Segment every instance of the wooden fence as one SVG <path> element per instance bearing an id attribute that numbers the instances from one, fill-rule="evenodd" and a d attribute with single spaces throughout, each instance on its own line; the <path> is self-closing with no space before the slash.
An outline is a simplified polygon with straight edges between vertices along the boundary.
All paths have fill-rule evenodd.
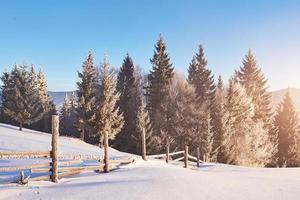
<path id="1" fill-rule="evenodd" d="M 59 135 L 59 119 L 57 115 L 52 115 L 52 143 L 50 151 L 38 151 L 16 152 L 0 152 L 0 159 L 7 159 L 20 158 L 24 159 L 33 158 L 50 158 L 52 162 L 47 162 L 29 165 L 21 166 L 0 167 L 0 173 L 5 172 L 11 172 L 20 171 L 20 177 L 18 183 L 25 184 L 29 181 L 51 180 L 53 182 L 58 182 L 59 179 L 64 177 L 81 173 L 83 171 L 95 171 L 100 172 L 105 171 L 107 172 L 119 166 L 119 165 L 128 164 L 134 161 L 132 157 L 122 157 L 117 159 L 111 160 L 107 159 L 105 163 L 101 156 L 81 155 L 67 154 L 63 155 L 59 155 L 58 143 Z M 83 165 L 85 160 L 92 160 L 97 161 L 90 165 Z M 24 170 L 30 170 L 30 175 L 27 177 L 24 176 Z M 31 173 L 37 176 L 30 178 Z"/>
<path id="2" fill-rule="evenodd" d="M 191 162 L 195 162 L 198 168 L 199 166 L 200 168 L 200 163 L 204 162 L 200 160 L 200 151 L 198 147 L 197 150 L 197 157 L 195 157 L 189 154 L 188 147 L 189 146 L 185 146 L 185 148 L 183 151 L 179 151 L 170 153 L 169 150 L 169 145 L 166 145 L 166 153 L 164 154 L 150 155 L 146 157 L 148 158 L 161 159 L 165 159 L 166 163 L 168 163 L 171 161 L 175 162 L 178 161 L 183 161 L 184 165 L 184 168 L 188 168 L 189 161 Z M 181 155 L 183 156 L 180 156 Z"/>

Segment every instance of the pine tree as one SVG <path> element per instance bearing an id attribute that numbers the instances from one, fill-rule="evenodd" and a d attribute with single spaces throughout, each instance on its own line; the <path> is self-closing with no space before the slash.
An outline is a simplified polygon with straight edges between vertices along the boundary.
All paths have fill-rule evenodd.
<path id="1" fill-rule="evenodd" d="M 37 89 L 36 84 L 36 76 L 32 67 L 30 71 L 27 71 L 26 66 L 15 66 L 11 73 L 9 80 L 9 89 L 7 95 L 7 103 L 4 108 L 4 111 L 8 116 L 19 124 L 19 129 L 22 130 L 23 125 L 30 125 L 36 122 L 42 118 L 43 114 Z"/>
<path id="2" fill-rule="evenodd" d="M 7 124 L 8 120 L 8 119 L 6 115 L 5 116 L 4 108 L 6 107 L 7 101 L 7 96 L 9 89 L 9 82 L 10 74 L 8 72 L 4 72 L 1 78 L 3 84 L 0 89 L 1 89 L 0 96 L 0 122 L 4 123 L 6 122 Z"/>
<path id="3" fill-rule="evenodd" d="M 101 145 L 104 141 L 104 145 L 109 145 L 105 143 L 107 143 L 109 139 L 113 140 L 122 128 L 124 123 L 123 118 L 123 114 L 119 112 L 119 107 L 117 106 L 117 102 L 119 99 L 120 95 L 117 91 L 117 82 L 114 74 L 109 71 L 110 66 L 107 60 L 105 58 L 101 67 L 101 84 L 100 103 L 97 108 L 96 122 L 97 122 L 95 126 L 97 131 L 96 133 L 99 137 L 99 142 Z M 104 137 L 107 135 L 107 138 Z"/>
<path id="4" fill-rule="evenodd" d="M 150 114 L 150 118 L 153 123 L 154 134 L 159 138 L 161 134 L 163 124 L 162 123 L 165 114 L 162 109 L 162 105 L 166 100 L 166 96 L 168 95 L 169 89 L 172 79 L 174 75 L 172 64 L 168 55 L 166 51 L 166 45 L 161 35 L 156 45 L 153 57 L 150 61 L 152 65 L 152 69 L 148 77 L 147 96 L 147 106 Z"/>
<path id="5" fill-rule="evenodd" d="M 136 132 L 137 130 L 135 120 L 136 119 L 141 100 L 141 96 L 139 93 L 139 85 L 137 77 L 135 73 L 136 70 L 131 57 L 127 54 L 125 58 L 118 74 L 117 90 L 120 94 L 120 99 L 119 97 L 118 105 L 120 108 L 120 112 L 122 112 L 124 117 L 124 125 L 120 132 L 117 136 L 114 145 L 114 147 L 122 151 L 133 153 L 137 153 L 136 143 L 132 140 L 132 136 L 137 135 Z"/>
<path id="6" fill-rule="evenodd" d="M 273 133 L 278 141 L 278 153 L 276 154 L 277 160 L 277 165 L 281 167 L 284 166 L 299 166 L 299 161 L 297 157 L 299 153 L 297 149 L 299 145 L 299 120 L 296 112 L 291 98 L 289 92 L 287 92 L 281 104 L 278 106 L 276 115 L 275 115 L 273 123 Z"/>
<path id="7" fill-rule="evenodd" d="M 253 120 L 254 112 L 254 106 L 251 98 L 246 94 L 246 90 L 240 83 L 233 79 L 231 79 L 229 85 L 224 108 L 225 112 L 223 117 L 224 131 L 222 146 L 228 163 L 230 163 L 247 166 L 263 167 L 270 163 L 274 156 L 277 150 L 276 144 L 272 142 L 272 139 L 268 133 L 268 129 L 264 125 L 262 121 Z"/>
<path id="8" fill-rule="evenodd" d="M 261 70 L 257 65 L 255 56 L 252 53 L 250 49 L 247 54 L 243 60 L 243 65 L 236 73 L 237 79 L 245 88 L 247 93 L 252 99 L 254 106 L 254 110 L 255 114 L 252 119 L 259 121 L 260 119 L 267 127 L 270 123 L 271 114 L 270 99 L 270 95 L 267 91 L 267 80 L 264 76 Z"/>
<path id="9" fill-rule="evenodd" d="M 163 105 L 164 112 L 166 112 L 165 118 L 162 118 L 164 126 L 162 126 L 163 133 L 165 133 L 164 137 L 165 137 L 170 146 L 170 150 L 173 151 L 182 150 L 185 145 L 189 145 L 189 150 L 192 154 L 196 152 L 196 147 L 201 147 L 201 156 L 207 151 L 204 141 L 207 135 L 206 113 L 204 113 L 202 109 L 199 108 L 198 100 L 193 86 L 188 83 L 182 76 L 175 74 L 166 100 Z M 164 150 L 165 147 L 165 143 L 160 144 Z"/>
<path id="10" fill-rule="evenodd" d="M 68 135 L 68 120 L 70 116 L 70 101 L 67 95 L 67 93 L 64 99 L 64 102 L 60 112 L 60 131 L 61 135 Z"/>
<path id="11" fill-rule="evenodd" d="M 264 127 L 264 123 L 261 121 L 257 122 L 253 122 L 253 127 L 250 131 L 246 133 L 245 138 L 245 146 L 244 151 L 246 151 L 246 157 L 243 162 L 244 165 L 249 166 L 260 167 L 264 167 L 272 162 L 276 153 L 277 153 L 277 144 L 272 142 L 272 140 L 269 134 L 268 135 L 268 131 L 269 130 Z"/>
<path id="12" fill-rule="evenodd" d="M 195 87 L 195 91 L 198 97 L 199 104 L 201 105 L 206 104 L 209 109 L 214 99 L 214 95 L 216 87 L 214 83 L 214 77 L 211 72 L 212 71 L 207 68 L 207 60 L 205 59 L 204 52 L 202 45 L 199 45 L 198 52 L 193 58 L 188 70 L 188 82 L 194 86 Z"/>
<path id="13" fill-rule="evenodd" d="M 132 138 L 135 143 L 136 151 L 137 153 L 141 155 L 142 153 L 142 145 L 141 147 L 142 137 L 143 131 L 145 131 L 145 135 L 146 151 L 147 153 L 151 152 L 152 146 L 152 125 L 148 112 L 144 103 L 143 104 L 143 101 L 139 107 L 138 112 L 136 118 L 136 130 L 135 135 L 132 135 Z"/>
<path id="14" fill-rule="evenodd" d="M 92 128 L 95 118 L 95 112 L 96 104 L 95 106 L 96 99 L 94 90 L 96 70 L 94 66 L 93 59 L 93 57 L 91 53 L 89 53 L 84 63 L 83 64 L 83 71 L 82 73 L 78 72 L 78 77 L 79 75 L 80 81 L 76 83 L 78 88 L 77 95 L 78 99 L 77 116 L 77 120 L 76 124 L 79 132 L 80 132 L 80 138 L 81 140 L 85 140 L 85 136 L 86 134 L 91 135 L 92 133 L 91 132 Z"/>
<path id="15" fill-rule="evenodd" d="M 224 114 L 224 107 L 225 99 L 226 93 L 225 95 L 225 90 L 221 76 L 219 76 L 215 96 L 213 103 L 211 115 L 211 122 L 213 137 L 214 144 L 213 145 L 213 151 L 217 153 L 217 161 L 220 162 L 225 162 L 223 152 L 222 146 L 222 142 L 224 131 L 224 127 L 222 119 Z"/>
<path id="16" fill-rule="evenodd" d="M 253 122 L 252 118 L 254 114 L 254 110 L 251 98 L 247 96 L 245 89 L 237 82 L 233 80 L 230 80 L 224 107 L 224 117 L 223 115 L 224 132 L 222 144 L 227 161 L 227 163 L 243 165 L 246 155 L 246 151 L 244 151 L 245 146 L 244 139 L 246 134 L 251 130 L 253 126 Z"/>
<path id="17" fill-rule="evenodd" d="M 37 75 L 36 83 L 40 101 L 42 108 L 43 115 L 42 119 L 37 122 L 34 126 L 36 129 L 42 131 L 47 132 L 51 132 L 51 116 L 54 114 L 56 114 L 56 110 L 55 106 L 53 102 L 50 98 L 49 93 L 48 95 L 47 82 L 45 76 L 42 70 L 40 69 L 38 74 Z"/>

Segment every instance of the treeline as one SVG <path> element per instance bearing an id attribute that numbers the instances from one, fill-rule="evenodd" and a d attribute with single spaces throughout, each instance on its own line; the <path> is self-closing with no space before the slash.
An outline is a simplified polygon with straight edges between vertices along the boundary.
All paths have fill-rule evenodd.
<path id="1" fill-rule="evenodd" d="M 203 47 L 199 46 L 189 65 L 187 78 L 175 72 L 174 67 L 167 52 L 166 45 L 161 36 L 155 45 L 154 54 L 150 61 L 152 69 L 148 75 L 144 76 L 128 54 L 124 58 L 121 68 L 117 70 L 111 68 L 108 59 L 104 59 L 100 67 L 95 66 L 92 53 L 89 53 L 82 65 L 82 71 L 78 73 L 77 91 L 70 97 L 66 96 L 64 103 L 60 111 L 60 134 L 79 138 L 84 141 L 102 146 L 105 142 L 104 135 L 108 134 L 110 143 L 113 147 L 122 151 L 141 154 L 141 136 L 144 130 L 146 137 L 147 153 L 165 153 L 165 146 L 169 145 L 171 151 L 181 150 L 188 144 L 193 155 L 200 146 L 200 153 L 203 160 L 213 162 L 218 162 L 249 166 L 271 167 L 300 166 L 300 144 L 299 121 L 288 92 L 274 114 L 272 112 L 270 95 L 267 91 L 267 81 L 257 63 L 254 54 L 249 50 L 244 59 L 240 68 L 235 71 L 225 86 L 220 75 L 216 81 L 206 59 Z M 47 85 L 41 70 L 36 76 L 33 68 L 28 68 L 24 66 L 16 66 L 10 73 L 5 72 L 2 77 L 3 82 L 1 100 L 1 122 L 17 124 L 21 127 L 25 125 L 34 129 L 49 132 L 50 115 L 56 112 L 54 106 L 47 93 Z"/>

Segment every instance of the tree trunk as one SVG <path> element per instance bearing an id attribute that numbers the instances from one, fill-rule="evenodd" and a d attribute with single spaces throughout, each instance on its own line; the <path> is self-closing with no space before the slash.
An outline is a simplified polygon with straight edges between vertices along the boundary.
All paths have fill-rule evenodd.
<path id="1" fill-rule="evenodd" d="M 85 129 L 82 129 L 81 133 L 80 131 L 80 138 L 83 142 L 84 141 Z"/>
<path id="2" fill-rule="evenodd" d="M 170 146 L 168 142 L 167 141 L 166 148 L 166 163 L 170 162 L 169 161 L 169 148 Z"/>
<path id="3" fill-rule="evenodd" d="M 108 154 L 108 134 L 106 130 L 104 133 L 104 172 L 109 172 L 109 164 L 108 159 L 109 161 Z"/>
<path id="4" fill-rule="evenodd" d="M 22 131 L 23 125 L 21 122 L 19 125 L 19 131 Z"/>
<path id="5" fill-rule="evenodd" d="M 201 148 L 197 147 L 197 167 L 200 167 L 200 149 Z"/>
<path id="6" fill-rule="evenodd" d="M 147 161 L 145 160 L 147 160 L 146 155 L 146 145 L 145 132 L 145 128 L 143 128 L 142 133 L 142 156 L 143 160 Z"/>

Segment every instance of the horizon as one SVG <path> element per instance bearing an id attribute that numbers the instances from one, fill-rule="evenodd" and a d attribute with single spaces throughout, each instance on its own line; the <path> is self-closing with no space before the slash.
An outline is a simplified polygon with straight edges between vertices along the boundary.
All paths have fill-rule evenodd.
<path id="1" fill-rule="evenodd" d="M 288 88 L 300 88 L 300 81 L 297 68 L 299 64 L 297 52 L 300 52 L 300 41 L 298 37 L 300 30 L 300 3 L 296 1 L 283 2 L 279 1 L 264 1 L 240 2 L 236 1 L 224 2 L 212 1 L 208 2 L 180 1 L 173 2 L 169 1 L 160 2 L 148 1 L 133 1 L 129 2 L 115 1 L 98 2 L 93 0 L 76 2 L 68 1 L 49 1 L 37 2 L 32 0 L 27 2 L 13 1 L 1 3 L 0 24 L 3 29 L 0 33 L 0 74 L 5 70 L 11 70 L 14 64 L 33 64 L 38 68 L 43 68 L 48 82 L 48 91 L 72 91 L 76 89 L 77 71 L 81 71 L 82 62 L 90 50 L 93 54 L 95 64 L 99 65 L 103 57 L 104 53 L 108 53 L 110 62 L 113 67 L 119 68 L 127 52 L 131 55 L 135 64 L 140 66 L 145 74 L 151 69 L 150 59 L 153 54 L 154 46 L 160 34 L 164 37 L 171 60 L 176 71 L 185 75 L 190 62 L 197 49 L 199 44 L 203 44 L 208 65 L 217 80 L 217 76 L 222 75 L 224 82 L 227 83 L 228 79 L 233 73 L 242 64 L 242 60 L 249 49 L 255 54 L 258 64 L 268 80 L 269 91 L 273 91 Z"/>

